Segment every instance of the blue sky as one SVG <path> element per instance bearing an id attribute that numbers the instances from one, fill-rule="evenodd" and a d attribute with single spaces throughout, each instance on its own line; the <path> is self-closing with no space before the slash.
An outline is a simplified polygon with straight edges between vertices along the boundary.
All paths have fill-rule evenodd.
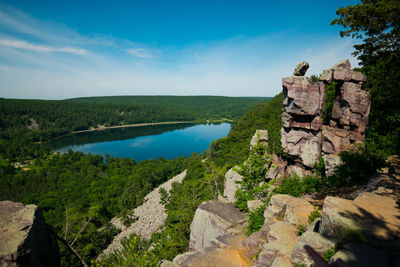
<path id="1" fill-rule="evenodd" d="M 339 38 L 340 27 L 328 25 L 336 16 L 335 12 L 340 6 L 354 5 L 360 1 L 329 0 L 313 1 L 217 1 L 189 1 L 144 0 L 140 1 L 45 0 L 0 0 L 0 97 L 15 98 L 60 99 L 83 96 L 118 95 L 215 95 L 238 96 L 273 96 L 281 91 L 281 78 L 291 75 L 296 63 L 304 59 L 310 63 L 308 75 L 320 73 L 342 59 L 349 58 L 354 68 L 358 61 L 351 56 L 355 40 Z"/>

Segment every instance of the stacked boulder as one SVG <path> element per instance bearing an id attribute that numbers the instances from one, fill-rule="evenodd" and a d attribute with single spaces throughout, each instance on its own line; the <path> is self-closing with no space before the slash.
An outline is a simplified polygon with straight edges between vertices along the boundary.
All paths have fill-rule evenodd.
<path id="1" fill-rule="evenodd" d="M 353 144 L 364 142 L 370 106 L 370 96 L 368 92 L 362 89 L 362 85 L 366 80 L 366 76 L 359 72 L 352 70 L 348 60 L 343 60 L 329 70 L 325 70 L 321 76 L 321 82 L 314 82 L 304 75 L 308 67 L 308 63 L 304 62 L 299 63 L 294 72 L 293 76 L 283 78 L 284 108 L 282 119 L 281 139 L 283 151 L 288 154 L 288 165 L 285 171 L 286 175 L 296 174 L 300 176 L 306 175 L 322 157 L 323 158 L 328 176 L 340 162 L 339 153 L 351 148 Z M 326 85 L 333 82 L 337 83 L 330 125 L 323 125 L 326 97 Z"/>

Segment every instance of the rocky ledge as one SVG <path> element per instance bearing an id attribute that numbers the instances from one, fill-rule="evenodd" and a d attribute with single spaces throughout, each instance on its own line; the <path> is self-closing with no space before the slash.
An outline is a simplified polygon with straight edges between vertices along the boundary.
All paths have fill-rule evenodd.
<path id="1" fill-rule="evenodd" d="M 10 201 L 1 201 L 0 206 L 0 266 L 60 266 L 59 248 L 56 238 L 49 229 L 39 208 L 35 205 L 26 205 Z"/>
<path id="2" fill-rule="evenodd" d="M 394 157 L 389 160 L 390 167 L 381 170 L 369 180 L 368 184 L 364 189 L 354 192 L 355 199 L 346 199 L 330 196 L 325 198 L 321 212 L 322 216 L 310 223 L 309 216 L 317 208 L 311 205 L 311 199 L 294 197 L 282 194 L 274 195 L 266 209 L 264 215 L 265 220 L 262 229 L 248 237 L 243 234 L 246 226 L 245 215 L 239 212 L 233 205 L 215 201 L 206 202 L 199 206 L 191 226 L 190 252 L 176 256 L 172 262 L 164 260 L 158 264 L 164 267 L 194 266 L 314 266 L 314 263 L 303 247 L 307 244 L 322 256 L 328 252 L 334 254 L 330 262 L 340 259 L 350 266 L 400 266 L 400 158 Z"/>

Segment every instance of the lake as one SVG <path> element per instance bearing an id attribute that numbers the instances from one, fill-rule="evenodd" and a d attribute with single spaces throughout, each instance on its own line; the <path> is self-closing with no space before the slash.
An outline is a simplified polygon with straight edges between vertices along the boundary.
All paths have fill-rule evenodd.
<path id="1" fill-rule="evenodd" d="M 202 152 L 206 150 L 213 141 L 225 136 L 229 133 L 231 126 L 228 122 L 218 124 L 191 124 L 159 125 L 124 128 L 113 129 L 98 131 L 75 134 L 59 138 L 47 144 L 49 148 L 57 152 L 64 153 L 70 149 L 74 151 L 80 151 L 86 153 L 105 155 L 108 154 L 113 157 L 132 158 L 138 161 L 161 157 L 168 159 L 183 156 L 189 156 L 194 152 Z"/>

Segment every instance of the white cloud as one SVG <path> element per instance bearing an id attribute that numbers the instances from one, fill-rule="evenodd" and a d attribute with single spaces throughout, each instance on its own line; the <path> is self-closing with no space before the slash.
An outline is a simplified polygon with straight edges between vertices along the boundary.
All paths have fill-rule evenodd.
<path id="1" fill-rule="evenodd" d="M 126 49 L 125 51 L 135 57 L 143 59 L 149 59 L 153 58 L 152 54 L 146 49 L 142 48 L 129 48 L 131 49 Z"/>
<path id="2" fill-rule="evenodd" d="M 0 40 L 0 45 L 4 46 L 18 49 L 35 51 L 40 52 L 56 52 L 71 53 L 76 54 L 83 55 L 88 52 L 85 49 L 69 47 L 55 47 L 43 45 L 38 45 L 19 40 L 10 40 L 4 39 L 6 40 Z"/>

